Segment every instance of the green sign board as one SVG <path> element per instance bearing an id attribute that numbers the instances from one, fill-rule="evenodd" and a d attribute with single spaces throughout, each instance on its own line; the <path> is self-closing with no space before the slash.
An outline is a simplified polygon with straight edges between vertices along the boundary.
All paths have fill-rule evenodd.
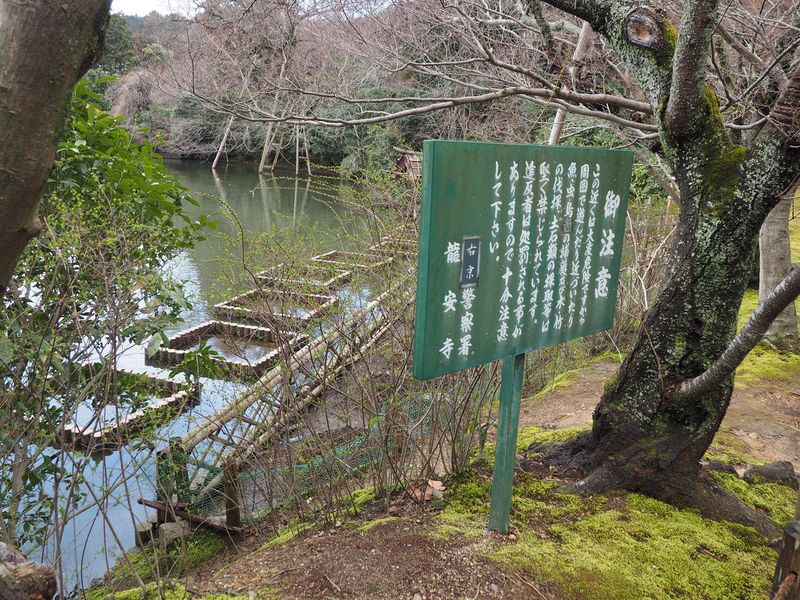
<path id="1" fill-rule="evenodd" d="M 413 372 L 418 379 L 428 379 L 607 329 L 613 324 L 633 153 L 594 148 L 439 141 L 425 141 L 423 156 L 423 184 Z"/>

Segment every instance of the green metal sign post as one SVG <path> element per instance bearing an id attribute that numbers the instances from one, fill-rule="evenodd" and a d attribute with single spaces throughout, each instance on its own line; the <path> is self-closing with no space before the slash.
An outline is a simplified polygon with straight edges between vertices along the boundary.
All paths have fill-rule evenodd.
<path id="1" fill-rule="evenodd" d="M 589 148 L 440 141 L 425 141 L 423 151 L 423 184 L 413 369 L 417 379 L 428 379 L 497 360 L 503 360 L 500 408 L 489 527 L 504 534 L 508 529 L 525 352 L 605 330 L 613 325 L 628 194 L 633 160 L 632 152 Z"/>

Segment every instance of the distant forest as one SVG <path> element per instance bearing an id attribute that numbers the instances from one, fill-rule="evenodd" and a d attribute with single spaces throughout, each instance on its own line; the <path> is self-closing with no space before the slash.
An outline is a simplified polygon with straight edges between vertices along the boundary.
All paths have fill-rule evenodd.
<path id="1" fill-rule="evenodd" d="M 112 111 L 125 117 L 125 125 L 142 136 L 144 130 L 164 156 L 209 160 L 213 158 L 229 125 L 224 154 L 230 160 L 259 162 L 269 135 L 268 161 L 293 162 L 296 152 L 308 153 L 314 166 L 342 166 L 344 174 L 391 169 L 401 149 L 420 150 L 423 139 L 438 138 L 545 143 L 556 109 L 520 96 L 512 96 L 496 102 L 471 103 L 440 111 L 416 114 L 377 124 L 335 126 L 277 124 L 273 127 L 257 120 L 265 105 L 275 115 L 300 113 L 321 118 L 350 120 L 368 115 L 380 115 L 414 106 L 417 97 L 454 97 L 471 93 L 470 87 L 438 74 L 425 75 L 417 69 L 395 69 L 386 63 L 387 49 L 377 44 L 354 44 L 355 34 L 330 17 L 301 13 L 298 7 L 276 4 L 270 19 L 209 5 L 193 19 L 153 12 L 146 16 L 112 15 L 104 52 L 92 76 L 114 75 L 118 80 L 100 86 Z M 589 117 L 571 114 L 560 143 L 616 147 L 622 141 L 608 124 Z M 456 50 L 457 40 L 448 41 L 440 35 L 430 46 L 441 60 Z M 332 89 L 345 100 L 332 105 L 327 99 L 301 93 L 302 88 Z M 392 99 L 391 109 L 358 102 L 360 98 Z M 255 97 L 262 108 L 247 104 Z M 558 68 L 560 58 L 555 56 L 552 68 Z M 230 120 L 230 111 L 242 116 Z"/>

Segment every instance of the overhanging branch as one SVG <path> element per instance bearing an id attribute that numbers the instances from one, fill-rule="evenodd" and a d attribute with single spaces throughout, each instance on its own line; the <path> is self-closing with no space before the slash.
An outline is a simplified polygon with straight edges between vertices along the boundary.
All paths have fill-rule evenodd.
<path id="1" fill-rule="evenodd" d="M 722 384 L 727 379 L 762 338 L 775 318 L 792 302 L 800 295 L 800 266 L 795 266 L 792 270 L 767 298 L 761 303 L 736 337 L 710 368 L 700 375 L 692 379 L 684 381 L 673 398 L 678 401 L 691 401 L 710 391 L 715 387 Z"/>
<path id="2" fill-rule="evenodd" d="M 383 112 L 376 110 L 374 116 L 338 119 L 319 116 L 312 114 L 288 114 L 280 116 L 266 113 L 256 107 L 246 106 L 247 112 L 235 110 L 231 105 L 220 102 L 210 97 L 205 96 L 196 90 L 191 91 L 195 96 L 217 111 L 234 116 L 245 121 L 252 122 L 319 125 L 330 127 L 339 127 L 382 123 L 405 117 L 423 114 L 464 105 L 488 102 L 515 96 L 523 96 L 540 103 L 549 104 L 556 108 L 561 107 L 569 112 L 612 122 L 620 126 L 642 131 L 655 132 L 658 128 L 653 124 L 634 121 L 611 113 L 572 104 L 567 99 L 579 98 L 598 101 L 609 100 L 608 105 L 617 105 L 616 99 L 631 109 L 639 108 L 648 110 L 648 105 L 632 100 L 600 94 L 578 94 L 573 92 L 521 86 L 512 86 L 481 94 L 446 98 L 438 98 L 429 103 L 402 110 Z M 293 90 L 298 94 L 320 97 L 336 97 L 335 95 L 299 90 Z M 397 99 L 387 98 L 386 103 L 397 102 Z M 359 104 L 359 100 L 353 99 L 352 104 Z M 368 105 L 374 101 L 370 100 L 363 103 Z"/>

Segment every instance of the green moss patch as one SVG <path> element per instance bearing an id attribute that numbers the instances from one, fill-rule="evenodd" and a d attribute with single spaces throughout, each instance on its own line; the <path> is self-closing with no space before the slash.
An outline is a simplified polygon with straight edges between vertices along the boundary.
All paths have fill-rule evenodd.
<path id="1" fill-rule="evenodd" d="M 800 354 L 774 350 L 760 343 L 750 353 L 741 364 L 736 372 L 736 387 L 741 388 L 751 387 L 766 382 L 774 383 L 787 382 L 796 382 L 800 376 Z"/>
<path id="2" fill-rule="evenodd" d="M 559 374 L 554 377 L 541 389 L 528 400 L 531 401 L 535 401 L 540 399 L 558 389 L 568 387 L 574 383 L 580 369 L 571 369 Z"/>
<path id="3" fill-rule="evenodd" d="M 98 589 L 86 594 L 85 599 L 90 600 L 156 600 L 160 598 L 156 583 L 149 583 L 144 588 L 136 587 L 118 592 L 104 592 Z M 162 589 L 164 600 L 245 600 L 249 599 L 249 594 L 237 595 L 218 593 L 198 595 L 187 591 L 181 584 L 174 582 L 163 582 Z M 264 590 L 255 594 L 256 600 L 270 600 L 277 597 L 273 594 L 267 595 L 268 591 Z"/>
<path id="4" fill-rule="evenodd" d="M 468 468 L 447 477 L 445 482 L 448 487 L 445 497 L 445 506 L 435 519 L 436 527 L 432 536 L 437 539 L 448 539 L 454 536 L 460 536 L 473 539 L 482 537 L 485 532 L 486 522 L 488 518 L 491 492 L 491 482 L 484 471 L 473 468 Z"/>
<path id="5" fill-rule="evenodd" d="M 725 429 L 724 425 L 717 433 L 710 447 L 707 451 L 704 457 L 709 460 L 715 460 L 733 465 L 744 465 L 748 463 L 755 464 L 762 464 L 764 463 L 747 455 L 749 448 L 745 442 Z"/>
<path id="6" fill-rule="evenodd" d="M 556 442 L 564 442 L 569 441 L 586 432 L 588 428 L 577 427 L 571 428 L 549 429 L 536 426 L 521 428 L 518 432 L 516 444 L 516 452 L 520 453 L 528 449 L 532 444 L 537 443 L 548 444 Z M 495 442 L 487 442 L 484 447 L 484 455 L 488 457 L 489 467 L 493 463 L 493 459 L 495 451 Z"/>
<path id="7" fill-rule="evenodd" d="M 556 442 L 564 442 L 569 441 L 588 431 L 588 428 L 577 427 L 571 428 L 549 429 L 534 426 L 520 429 L 516 446 L 517 452 L 521 452 L 535 443 L 548 444 Z"/>
<path id="8" fill-rule="evenodd" d="M 742 328 L 758 306 L 759 302 L 759 294 L 757 290 L 751 289 L 746 290 L 741 303 L 738 315 L 737 324 L 737 331 L 742 329 Z M 796 262 L 800 261 L 800 222 L 790 221 L 790 233 L 793 228 L 796 232 L 797 239 L 792 238 L 792 261 Z M 800 313 L 800 298 L 794 302 L 799 315 Z M 797 247 L 798 258 L 795 258 L 795 244 Z"/>
<path id="9" fill-rule="evenodd" d="M 355 491 L 350 494 L 350 498 L 354 507 L 359 510 L 364 504 L 375 500 L 376 494 L 374 486 L 369 486 Z"/>
<path id="10" fill-rule="evenodd" d="M 704 168 L 704 194 L 711 203 L 711 209 L 718 213 L 726 209 L 728 202 L 732 199 L 739 184 L 739 173 L 741 166 L 747 155 L 747 150 L 740 146 L 733 146 L 709 161 Z M 706 85 L 706 97 L 711 119 L 720 120 L 719 103 L 717 98 L 710 86 Z"/>
<path id="11" fill-rule="evenodd" d="M 800 217 L 798 217 L 789 220 L 789 234 L 791 249 L 791 258 L 792 262 L 800 262 Z"/>
<path id="12" fill-rule="evenodd" d="M 401 519 L 398 517 L 390 516 L 388 517 L 378 518 L 367 521 L 358 527 L 358 531 L 367 532 L 378 526 L 397 521 Z"/>
<path id="13" fill-rule="evenodd" d="M 795 381 L 800 375 L 800 354 L 774 350 L 765 344 L 758 344 L 748 355 L 738 368 L 736 372 L 736 386 L 740 388 L 750 387 L 761 382 L 782 382 Z M 746 290 L 740 307 L 737 326 L 739 330 L 743 327 L 758 305 L 759 301 L 757 290 Z M 796 300 L 796 305 L 800 313 L 800 304 Z M 794 227 L 800 227 L 799 223 Z"/>
<path id="14" fill-rule="evenodd" d="M 539 580 L 552 581 L 569 597 L 593 599 L 646 598 L 659 599 L 682 598 L 726 599 L 735 598 L 766 598 L 776 555 L 752 529 L 731 524 L 709 521 L 690 511 L 681 511 L 661 502 L 632 493 L 627 498 L 624 508 L 602 510 L 565 524 L 552 523 L 545 532 L 519 529 L 517 543 L 500 545 L 488 553 L 487 557 L 508 568 L 527 571 Z"/>
<path id="15" fill-rule="evenodd" d="M 759 302 L 758 290 L 749 289 L 745 291 L 739 310 L 737 324 L 737 331 L 741 330 L 757 307 Z"/>
<path id="16" fill-rule="evenodd" d="M 158 579 L 164 581 L 183 575 L 187 569 L 195 568 L 227 548 L 225 541 L 215 533 L 200 529 L 188 538 L 184 546 L 177 545 L 166 554 L 162 554 L 152 545 L 141 551 L 131 551 L 127 553 L 127 561 L 121 557 L 104 577 L 102 584 L 93 587 L 85 592 L 85 600 L 105 600 L 109 598 L 116 600 L 129 600 L 124 594 L 136 593 L 135 600 L 140 600 L 139 587 L 134 588 L 140 580 L 146 583 Z M 182 588 L 169 585 L 170 594 L 183 594 Z M 148 583 L 147 594 L 150 587 Z"/>
<path id="17" fill-rule="evenodd" d="M 694 511 L 677 509 L 665 503 L 637 494 L 586 497 L 559 491 L 560 481 L 522 473 L 516 476 L 512 502 L 511 525 L 518 541 L 512 542 L 485 535 L 491 496 L 490 467 L 484 463 L 449 476 L 444 508 L 434 519 L 433 538 L 452 540 L 455 536 L 480 541 L 479 552 L 504 568 L 528 573 L 538 580 L 555 584 L 565 598 L 609 600 L 623 598 L 669 599 L 673 598 L 742 599 L 767 598 L 776 554 L 755 530 L 735 524 L 704 519 Z M 793 490 L 772 484 L 749 485 L 732 475 L 715 474 L 719 482 L 753 507 L 763 510 L 779 523 L 792 516 Z M 520 431 L 520 444 L 574 437 L 584 430 L 552 431 L 534 427 Z M 720 456 L 751 461 L 723 435 L 715 451 Z"/>
<path id="18" fill-rule="evenodd" d="M 128 591 L 140 581 L 147 582 L 153 580 L 158 574 L 162 579 L 179 575 L 181 570 L 174 556 L 159 556 L 155 548 L 150 547 L 143 551 L 132 551 L 127 553 L 127 561 L 123 558 L 119 558 L 115 564 L 104 577 L 101 585 L 96 585 L 84 592 L 84 600 L 104 600 L 108 598 L 116 598 L 115 594 L 122 590 Z M 118 600 L 127 600 L 124 596 Z"/>
<path id="19" fill-rule="evenodd" d="M 301 533 L 314 527 L 314 523 L 306 522 L 293 522 L 284 528 L 276 535 L 264 544 L 260 549 L 282 545 L 294 539 Z"/>
<path id="20" fill-rule="evenodd" d="M 539 479 L 531 475 L 521 475 L 516 483 L 512 500 L 511 524 L 520 531 L 532 527 L 537 527 L 543 523 L 560 523 L 571 522 L 584 515 L 591 514 L 607 507 L 607 499 L 603 496 L 581 496 L 574 494 L 557 492 L 559 484 L 556 480 Z"/>
<path id="21" fill-rule="evenodd" d="M 172 552 L 182 554 L 186 567 L 191 569 L 196 567 L 218 554 L 226 550 L 227 546 L 225 541 L 218 535 L 212 532 L 201 529 L 196 532 L 186 543 L 185 552 L 181 552 L 180 548 Z"/>
<path id="22" fill-rule="evenodd" d="M 797 492 L 786 486 L 774 483 L 767 483 L 749 484 L 731 473 L 713 472 L 712 474 L 719 483 L 751 507 L 762 510 L 774 521 L 781 526 L 793 520 Z"/>

